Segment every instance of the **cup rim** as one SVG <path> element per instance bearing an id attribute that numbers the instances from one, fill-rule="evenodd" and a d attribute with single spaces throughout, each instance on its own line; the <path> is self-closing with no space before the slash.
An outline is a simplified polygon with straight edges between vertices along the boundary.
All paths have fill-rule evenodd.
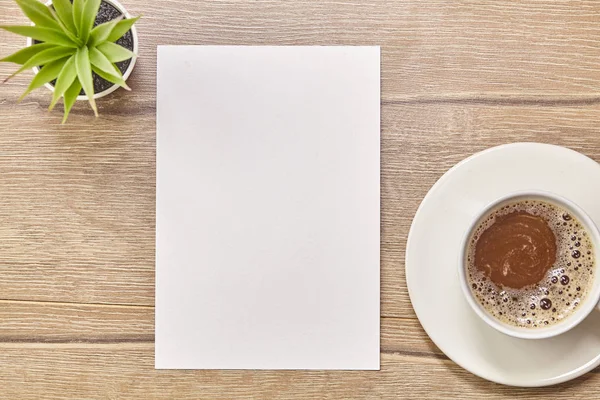
<path id="1" fill-rule="evenodd" d="M 597 226 L 588 214 L 574 202 L 560 195 L 546 191 L 534 190 L 527 190 L 509 193 L 489 203 L 473 217 L 472 221 L 462 238 L 460 248 L 458 264 L 459 281 L 464 295 L 471 307 L 480 318 L 493 328 L 507 335 L 524 339 L 540 339 L 552 337 L 566 332 L 575 327 L 595 309 L 600 300 L 600 278 L 598 273 L 594 274 L 593 288 L 588 295 L 588 299 L 583 302 L 578 310 L 558 324 L 549 327 L 535 328 L 520 328 L 511 326 L 498 320 L 486 311 L 473 296 L 466 277 L 465 259 L 469 241 L 473 231 L 478 225 L 482 218 L 499 205 L 506 202 L 516 201 L 520 198 L 531 198 L 554 203 L 569 210 L 586 228 L 592 242 L 594 254 L 597 257 L 600 246 L 600 232 Z"/>

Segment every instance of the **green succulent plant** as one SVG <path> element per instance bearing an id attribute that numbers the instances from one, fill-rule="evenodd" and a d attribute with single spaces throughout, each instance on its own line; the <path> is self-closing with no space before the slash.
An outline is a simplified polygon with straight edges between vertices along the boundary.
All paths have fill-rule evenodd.
<path id="1" fill-rule="evenodd" d="M 34 26 L 0 26 L 10 32 L 31 38 L 39 43 L 24 48 L 0 60 L 0 62 L 12 62 L 22 66 L 4 81 L 26 70 L 37 66 L 41 68 L 19 100 L 21 100 L 33 90 L 55 79 L 54 90 L 49 110 L 53 109 L 59 99 L 63 96 L 64 110 L 63 124 L 67 119 L 70 111 L 77 97 L 83 88 L 96 117 L 98 113 L 94 98 L 94 89 L 92 71 L 102 78 L 129 90 L 116 63 L 136 56 L 133 52 L 115 43 L 120 38 L 128 31 L 139 18 L 124 19 L 118 18 L 93 27 L 102 0 L 53 0 L 52 6 L 47 6 L 37 0 L 15 0 L 25 15 L 33 22 Z"/>

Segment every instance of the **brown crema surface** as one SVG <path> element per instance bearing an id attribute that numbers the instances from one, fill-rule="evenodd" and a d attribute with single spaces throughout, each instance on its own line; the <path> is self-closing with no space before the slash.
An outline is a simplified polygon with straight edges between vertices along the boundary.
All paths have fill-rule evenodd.
<path id="1" fill-rule="evenodd" d="M 475 267 L 486 274 L 497 286 L 505 286 L 517 289 L 540 282 L 545 276 L 556 260 L 556 236 L 543 217 L 522 211 L 516 211 L 509 214 L 498 217 L 494 223 L 480 235 L 476 243 L 475 254 Z"/>
<path id="2" fill-rule="evenodd" d="M 524 199 L 501 205 L 490 211 L 480 222 L 471 235 L 465 262 L 471 291 L 481 306 L 494 317 L 507 324 L 518 327 L 537 328 L 555 325 L 571 315 L 586 298 L 595 276 L 595 252 L 587 231 L 580 221 L 559 205 L 535 199 Z"/>

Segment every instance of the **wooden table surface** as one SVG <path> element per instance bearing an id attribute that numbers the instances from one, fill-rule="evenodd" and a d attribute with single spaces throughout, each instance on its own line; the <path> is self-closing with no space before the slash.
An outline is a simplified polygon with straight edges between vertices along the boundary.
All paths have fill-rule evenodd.
<path id="1" fill-rule="evenodd" d="M 99 102 L 101 116 L 96 120 L 86 104 L 78 104 L 66 126 L 60 126 L 61 111 L 46 112 L 51 96 L 43 87 L 20 104 L 15 102 L 31 77 L 30 71 L 0 87 L 0 399 L 90 398 L 99 399 L 157 398 L 174 399 L 278 398 L 282 399 L 421 398 L 494 399 L 531 398 L 600 399 L 600 368 L 569 383 L 550 388 L 518 389 L 487 382 L 461 369 L 436 348 L 424 333 L 411 307 L 404 277 L 404 249 L 412 217 L 427 190 L 450 167 L 468 155 L 491 146 L 518 141 L 537 141 L 569 146 L 600 162 L 600 2 L 593 0 L 460 1 L 384 0 L 173 0 L 167 1 L 123 0 L 131 14 L 144 14 L 138 25 L 141 55 L 129 83 L 134 92 L 119 91 Z M 382 45 L 381 372 L 310 371 L 154 371 L 155 104 L 156 46 L 160 44 Z M 0 24 L 26 22 L 13 0 L 0 0 Z M 25 40 L 2 31 L 0 35 L 0 53 L 5 55 L 21 47 Z M 15 67 L 1 63 L 0 76 L 7 76 Z"/>

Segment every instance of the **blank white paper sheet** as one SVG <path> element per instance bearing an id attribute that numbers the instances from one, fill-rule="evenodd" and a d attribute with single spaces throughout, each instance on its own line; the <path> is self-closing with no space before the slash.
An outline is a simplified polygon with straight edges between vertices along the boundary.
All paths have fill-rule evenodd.
<path id="1" fill-rule="evenodd" d="M 379 369 L 380 241 L 380 47 L 159 46 L 157 76 L 156 298 L 156 369 Z"/>

